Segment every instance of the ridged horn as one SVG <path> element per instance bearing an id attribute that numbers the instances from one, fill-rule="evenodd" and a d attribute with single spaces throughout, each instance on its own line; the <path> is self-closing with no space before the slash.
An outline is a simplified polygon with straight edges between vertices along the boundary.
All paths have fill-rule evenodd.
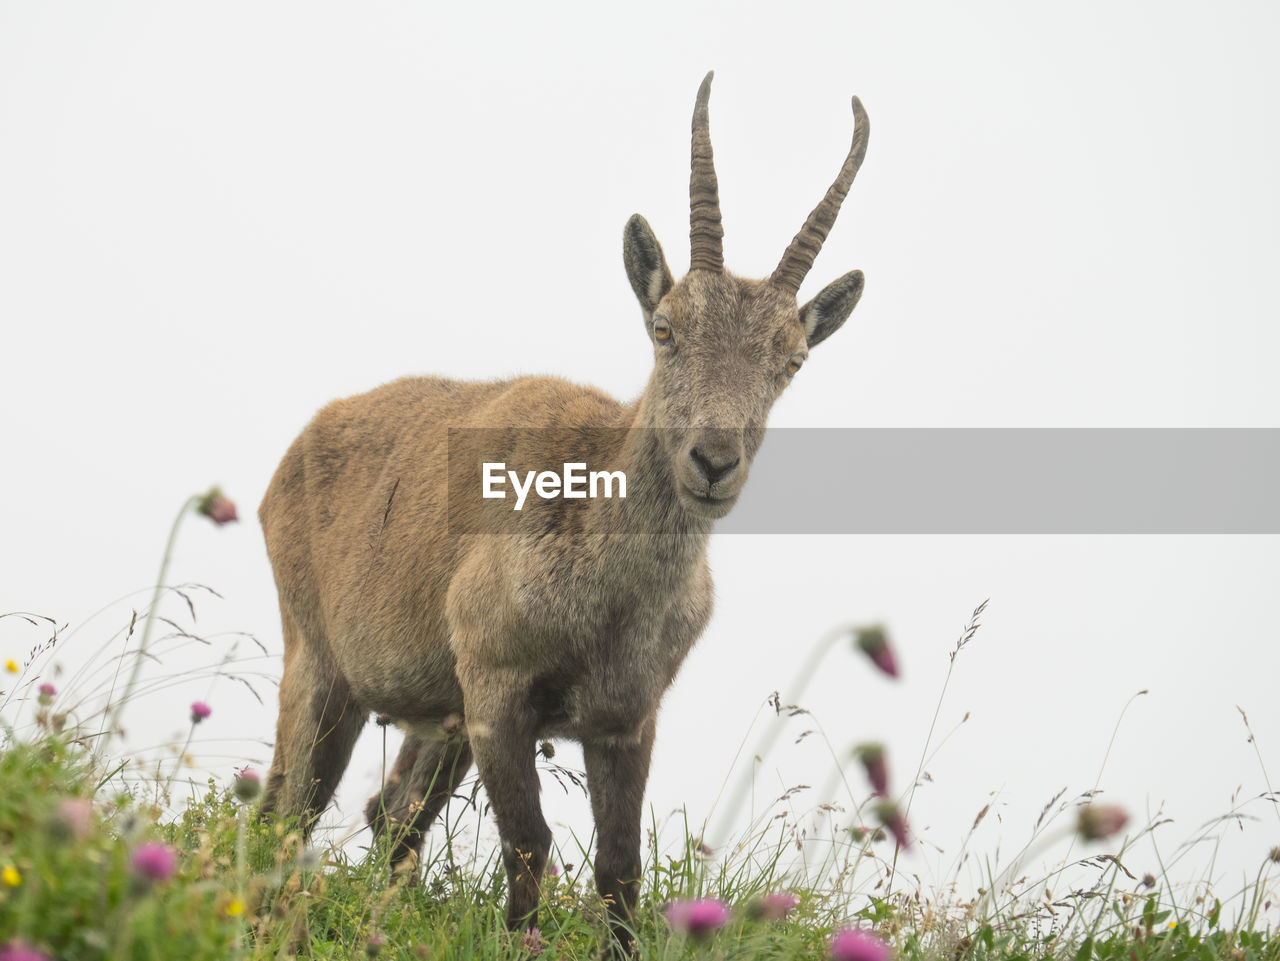
<path id="1" fill-rule="evenodd" d="M 690 243 L 691 247 L 690 270 L 701 269 L 724 272 L 722 245 L 723 230 L 718 197 L 718 184 L 714 168 L 712 147 L 710 139 L 708 105 L 713 72 L 708 72 L 698 91 L 692 122 L 690 197 Z"/>
<path id="2" fill-rule="evenodd" d="M 857 173 L 865 155 L 869 133 L 869 120 L 860 100 L 855 95 L 852 99 L 855 128 L 852 145 L 839 174 L 819 204 L 810 214 L 799 232 L 791 242 L 770 279 L 792 293 L 796 293 L 812 265 L 835 221 L 841 205 Z"/>

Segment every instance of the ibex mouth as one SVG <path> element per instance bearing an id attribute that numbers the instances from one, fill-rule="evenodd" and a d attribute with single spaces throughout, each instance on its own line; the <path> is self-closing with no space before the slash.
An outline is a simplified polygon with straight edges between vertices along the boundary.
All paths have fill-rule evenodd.
<path id="1" fill-rule="evenodd" d="M 716 519 L 727 515 L 737 501 L 738 491 L 719 496 L 695 491 L 681 482 L 678 486 L 682 506 L 688 511 L 698 516 Z"/>

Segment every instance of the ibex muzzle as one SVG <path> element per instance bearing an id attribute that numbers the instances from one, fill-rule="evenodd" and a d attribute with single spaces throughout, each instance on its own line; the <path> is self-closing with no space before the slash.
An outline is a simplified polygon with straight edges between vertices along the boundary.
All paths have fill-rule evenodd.
<path id="1" fill-rule="evenodd" d="M 705 552 L 713 520 L 728 512 L 742 489 L 772 406 L 817 345 L 842 325 L 862 295 L 862 272 L 847 273 L 801 307 L 795 297 L 861 164 L 868 136 L 867 118 L 856 97 L 854 143 L 836 180 L 766 280 L 742 280 L 724 270 L 718 193 L 708 126 L 709 73 L 698 93 L 694 115 L 690 191 L 691 270 L 676 284 L 649 224 L 636 215 L 624 227 L 624 261 L 654 353 L 654 369 L 640 398 L 624 405 L 597 391 L 549 377 L 469 384 L 437 378 L 407 378 L 325 407 L 295 441 L 275 474 L 259 511 L 280 597 L 285 641 L 277 738 L 263 809 L 300 817 L 308 829 L 330 800 L 370 712 L 389 714 L 408 732 L 394 767 L 366 810 L 375 832 L 393 839 L 397 861 L 419 852 L 426 831 L 473 763 L 477 764 L 498 824 L 510 892 L 506 921 L 513 927 L 533 925 L 551 838 L 538 801 L 535 747 L 543 736 L 581 741 L 598 837 L 594 875 L 620 945 L 625 943 L 641 880 L 641 813 L 659 702 L 711 614 L 712 588 Z M 472 431 L 500 438 L 486 462 L 559 468 L 592 457 L 634 480 L 625 500 L 606 500 L 577 515 L 566 500 L 529 500 L 518 515 L 525 527 L 502 534 L 467 534 L 449 507 L 451 438 Z M 624 502 L 632 522 L 618 524 Z"/>

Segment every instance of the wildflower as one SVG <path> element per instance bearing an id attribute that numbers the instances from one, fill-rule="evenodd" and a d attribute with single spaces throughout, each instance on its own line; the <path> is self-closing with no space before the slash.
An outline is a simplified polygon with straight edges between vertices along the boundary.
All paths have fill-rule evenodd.
<path id="1" fill-rule="evenodd" d="M 197 724 L 206 719 L 211 715 L 211 707 L 206 703 L 202 701 L 196 701 L 191 704 L 190 712 L 191 724 Z"/>
<path id="2" fill-rule="evenodd" d="M 136 876 L 149 881 L 157 882 L 166 880 L 171 877 L 176 868 L 177 856 L 173 848 L 160 842 L 151 841 L 141 844 L 133 853 L 130 863 L 132 871 Z"/>
<path id="3" fill-rule="evenodd" d="M 1271 849 L 1268 856 L 1271 861 L 1275 863 L 1280 863 L 1280 846 L 1276 846 Z"/>
<path id="4" fill-rule="evenodd" d="M 771 921 L 783 921 L 799 903 L 799 899 L 794 893 L 782 891 L 766 894 L 751 906 L 751 912 L 753 916 Z"/>
<path id="5" fill-rule="evenodd" d="M 905 850 L 910 847 L 910 841 L 908 829 L 905 818 L 897 804 L 887 800 L 875 806 L 875 813 L 877 818 L 881 823 L 894 837 L 898 845 Z"/>
<path id="6" fill-rule="evenodd" d="M 0 947 L 0 961 L 53 961 L 49 956 L 19 940 L 13 940 Z"/>
<path id="7" fill-rule="evenodd" d="M 887 961 L 891 953 L 890 946 L 874 934 L 864 930 L 851 928 L 838 931 L 832 939 L 830 946 L 830 954 L 833 961 Z"/>
<path id="8" fill-rule="evenodd" d="M 92 804 L 88 799 L 71 797 L 61 800 L 56 807 L 57 824 L 60 830 L 67 832 L 70 836 L 78 840 L 82 840 L 89 836 L 91 826 Z"/>
<path id="9" fill-rule="evenodd" d="M 538 750 L 542 757 L 548 760 L 555 758 L 555 746 L 549 741 L 542 741 Z"/>
<path id="10" fill-rule="evenodd" d="M 1101 840 L 1119 832 L 1127 823 L 1129 819 L 1127 813 L 1120 807 L 1116 805 L 1094 804 L 1090 803 L 1082 806 L 1079 810 L 1076 829 L 1079 836 L 1085 841 Z"/>
<path id="11" fill-rule="evenodd" d="M 15 660 L 10 658 L 5 661 L 5 669 L 8 673 L 15 674 L 19 673 L 20 668 Z"/>
<path id="12" fill-rule="evenodd" d="M 868 743 L 857 746 L 854 750 L 854 757 L 862 764 L 874 792 L 880 795 L 888 795 L 887 770 L 883 746 L 877 743 Z"/>
<path id="13" fill-rule="evenodd" d="M 367 940 L 367 954 L 372 957 L 379 954 L 385 942 L 383 936 L 377 933 L 372 933 Z"/>
<path id="14" fill-rule="evenodd" d="M 896 659 L 883 626 L 874 626 L 855 629 L 854 640 L 855 645 L 866 654 L 877 668 L 887 675 L 896 678 L 899 673 Z"/>
<path id="15" fill-rule="evenodd" d="M 244 802 L 250 802 L 256 799 L 261 793 L 261 779 L 259 774 L 249 767 L 245 767 L 236 774 L 234 785 L 234 792 L 237 798 Z"/>
<path id="16" fill-rule="evenodd" d="M 696 939 L 706 938 L 726 924 L 731 916 L 728 906 L 716 899 L 700 899 L 672 902 L 667 908 L 665 914 L 668 923 L 675 929 L 688 934 Z"/>
<path id="17" fill-rule="evenodd" d="M 561 871 L 560 867 L 554 863 L 550 863 L 547 867 L 547 872 L 552 878 L 560 875 Z"/>
<path id="18" fill-rule="evenodd" d="M 200 500 L 197 505 L 197 512 L 211 519 L 216 525 L 221 526 L 229 522 L 238 521 L 237 513 L 235 504 L 221 492 L 220 487 L 214 486 Z"/>
<path id="19" fill-rule="evenodd" d="M 385 713 L 380 713 L 376 715 L 375 722 L 378 727 L 385 727 L 391 724 L 393 720 L 392 715 Z"/>
<path id="20" fill-rule="evenodd" d="M 233 897 L 228 903 L 225 909 L 225 915 L 228 917 L 235 917 L 243 915 L 246 906 L 244 901 L 239 897 Z"/>
<path id="21" fill-rule="evenodd" d="M 46 682 L 39 685 L 38 690 L 39 695 L 38 700 L 41 705 L 49 705 L 57 692 L 55 685 Z"/>
<path id="22" fill-rule="evenodd" d="M 21 885 L 22 881 L 21 873 L 11 864 L 5 866 L 0 872 L 0 878 L 7 887 L 17 887 Z"/>
<path id="23" fill-rule="evenodd" d="M 538 927 L 534 926 L 527 930 L 524 934 L 521 940 L 521 948 L 530 955 L 536 956 L 542 952 L 545 943 L 542 935 Z"/>

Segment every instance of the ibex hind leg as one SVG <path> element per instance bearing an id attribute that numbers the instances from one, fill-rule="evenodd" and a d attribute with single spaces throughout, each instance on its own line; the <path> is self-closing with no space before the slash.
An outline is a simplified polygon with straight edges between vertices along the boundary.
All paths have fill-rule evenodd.
<path id="1" fill-rule="evenodd" d="M 305 833 L 309 831 L 331 800 L 348 763 L 357 738 L 367 718 L 367 712 L 352 699 L 349 686 L 330 659 L 319 652 L 318 645 L 307 644 L 288 610 L 282 611 L 285 647 L 283 675 L 279 690 L 280 705 L 274 754 L 263 802 L 262 812 L 300 818 Z"/>
<path id="2" fill-rule="evenodd" d="M 461 734 L 430 739 L 408 734 L 382 790 L 371 798 L 365 808 L 366 818 L 376 837 L 388 836 L 392 842 L 392 864 L 397 865 L 420 852 L 425 834 L 472 767 L 473 757 L 469 742 Z"/>

